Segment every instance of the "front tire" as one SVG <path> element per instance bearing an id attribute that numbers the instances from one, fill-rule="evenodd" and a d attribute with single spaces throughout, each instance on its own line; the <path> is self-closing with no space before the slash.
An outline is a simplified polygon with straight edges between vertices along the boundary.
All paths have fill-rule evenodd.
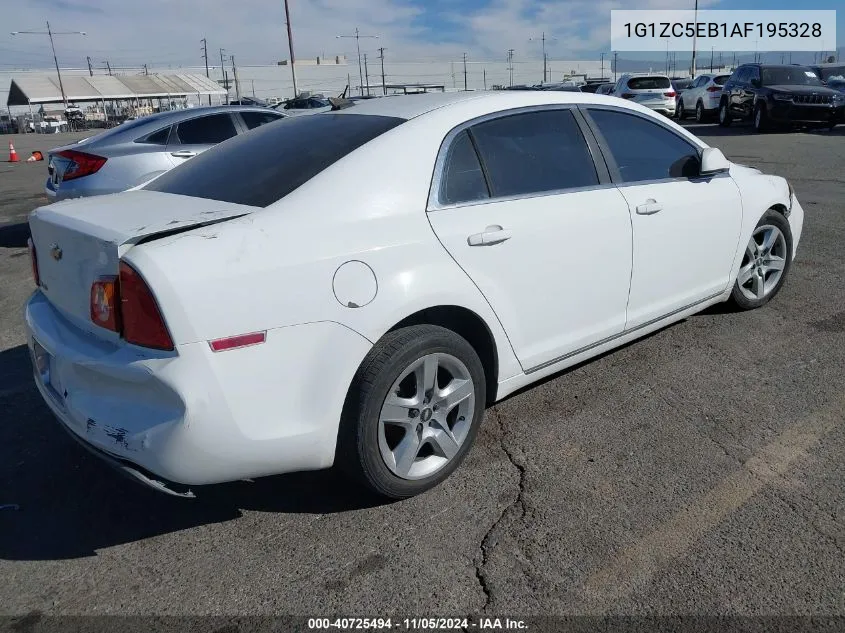
<path id="1" fill-rule="evenodd" d="M 767 110 L 765 105 L 761 103 L 758 103 L 754 111 L 754 128 L 756 132 L 761 133 L 767 132 L 770 128 Z"/>
<path id="2" fill-rule="evenodd" d="M 793 248 L 792 234 L 787 219 L 780 213 L 770 209 L 763 216 L 754 230 L 745 251 L 730 299 L 735 306 L 742 310 L 755 309 L 769 302 L 781 289 L 786 280 L 791 264 Z"/>
<path id="3" fill-rule="evenodd" d="M 484 368 L 474 348 L 463 338 L 451 330 L 434 325 L 416 325 L 389 332 L 377 343 L 364 360 L 355 376 L 344 408 L 338 445 L 338 459 L 346 471 L 376 494 L 392 499 L 402 499 L 425 492 L 445 480 L 460 464 L 470 449 L 481 422 L 486 404 L 486 385 Z"/>
<path id="4" fill-rule="evenodd" d="M 723 127 L 729 127 L 732 121 L 732 117 L 728 109 L 728 104 L 726 100 L 724 100 L 720 103 L 718 115 L 719 125 Z"/>

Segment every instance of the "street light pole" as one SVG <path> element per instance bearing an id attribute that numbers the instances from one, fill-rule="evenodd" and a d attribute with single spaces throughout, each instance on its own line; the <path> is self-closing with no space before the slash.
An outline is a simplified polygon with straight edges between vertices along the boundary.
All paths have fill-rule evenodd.
<path id="1" fill-rule="evenodd" d="M 293 88 L 293 95 L 295 99 L 298 96 L 295 67 L 295 60 L 292 36 L 292 31 L 289 12 L 288 0 L 284 0 L 286 23 L 289 47 Z"/>
<path id="2" fill-rule="evenodd" d="M 364 82 L 360 44 L 360 38 L 367 38 L 378 39 L 378 36 L 366 35 L 360 35 L 358 27 L 356 27 L 354 35 L 340 35 L 336 36 L 337 39 L 344 38 L 352 38 L 356 39 L 358 59 L 360 84 L 360 90 L 362 97 L 364 93 Z"/>
<path id="3" fill-rule="evenodd" d="M 536 37 L 529 38 L 529 41 L 537 41 L 537 39 L 540 39 L 542 43 L 543 67 L 543 83 L 547 82 L 547 57 L 545 45 L 546 40 L 552 41 L 556 41 L 556 38 L 546 38 L 544 32 L 542 32 L 541 38 L 534 38 Z"/>
<path id="4" fill-rule="evenodd" d="M 53 33 L 50 26 L 49 21 L 46 21 L 47 31 L 19 31 L 11 32 L 11 35 L 30 34 L 42 35 L 47 34 L 50 40 L 55 66 L 57 72 L 60 90 L 65 107 L 66 109 L 68 106 L 68 101 L 63 87 L 63 83 L 54 44 L 53 35 L 63 35 L 76 34 L 85 36 L 87 32 L 79 31 L 58 32 Z"/>

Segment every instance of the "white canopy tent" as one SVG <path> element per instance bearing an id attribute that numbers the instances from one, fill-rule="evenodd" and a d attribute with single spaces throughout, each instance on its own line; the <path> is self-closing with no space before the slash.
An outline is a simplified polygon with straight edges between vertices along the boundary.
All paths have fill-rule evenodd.
<path id="1" fill-rule="evenodd" d="M 191 96 L 223 96 L 227 94 L 227 90 L 211 79 L 199 74 L 177 73 L 173 74 L 127 75 L 63 75 L 62 80 L 66 100 L 78 102 L 158 98 L 179 98 Z M 56 76 L 49 74 L 27 74 L 12 78 L 6 106 L 24 106 L 38 104 L 63 103 L 62 91 Z"/>

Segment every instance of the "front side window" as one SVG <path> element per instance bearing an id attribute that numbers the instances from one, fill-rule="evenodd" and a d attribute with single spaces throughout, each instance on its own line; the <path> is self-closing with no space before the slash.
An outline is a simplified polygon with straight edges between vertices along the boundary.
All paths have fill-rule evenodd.
<path id="1" fill-rule="evenodd" d="M 216 144 L 235 136 L 237 132 L 229 114 L 222 113 L 200 117 L 179 123 L 177 127 L 177 137 L 182 144 Z"/>
<path id="2" fill-rule="evenodd" d="M 599 181 L 588 146 L 572 113 L 568 110 L 550 110 L 511 115 L 473 125 L 470 131 L 486 170 L 492 197 L 533 194 L 564 189 L 597 185 Z"/>
<path id="3" fill-rule="evenodd" d="M 626 183 L 674 178 L 693 178 L 699 175 L 699 160 L 697 148 L 676 134 L 657 124 L 635 115 L 610 110 L 590 109 L 590 115 L 604 138 L 617 165 L 622 181 Z"/>
<path id="4" fill-rule="evenodd" d="M 440 191 L 440 203 L 445 204 L 454 204 L 474 201 L 490 197 L 486 182 L 477 154 L 467 131 L 463 131 L 453 140 L 448 152 L 443 171 L 443 178 Z"/>

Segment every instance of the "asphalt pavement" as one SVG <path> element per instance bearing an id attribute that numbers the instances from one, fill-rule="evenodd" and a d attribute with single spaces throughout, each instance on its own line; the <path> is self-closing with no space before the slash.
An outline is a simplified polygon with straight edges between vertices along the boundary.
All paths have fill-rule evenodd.
<path id="1" fill-rule="evenodd" d="M 44 202 L 45 163 L 0 164 L 0 507 L 0 538 L 0 614 L 185 614 L 416 615 L 662 614 L 735 615 L 845 615 L 845 208 L 845 130 L 755 135 L 747 128 L 689 124 L 689 128 L 732 159 L 790 179 L 806 211 L 805 232 L 784 291 L 763 309 L 741 314 L 717 307 L 532 387 L 489 409 L 476 444 L 464 465 L 444 484 L 421 497 L 390 504 L 377 503 L 329 472 L 283 476 L 208 488 L 193 502 L 164 496 L 122 478 L 80 448 L 59 429 L 32 384 L 20 309 L 32 289 L 25 222 L 27 213 Z M 82 135 L 12 136 L 21 158 Z M 689 257 L 706 257 L 709 246 L 689 233 Z"/>

